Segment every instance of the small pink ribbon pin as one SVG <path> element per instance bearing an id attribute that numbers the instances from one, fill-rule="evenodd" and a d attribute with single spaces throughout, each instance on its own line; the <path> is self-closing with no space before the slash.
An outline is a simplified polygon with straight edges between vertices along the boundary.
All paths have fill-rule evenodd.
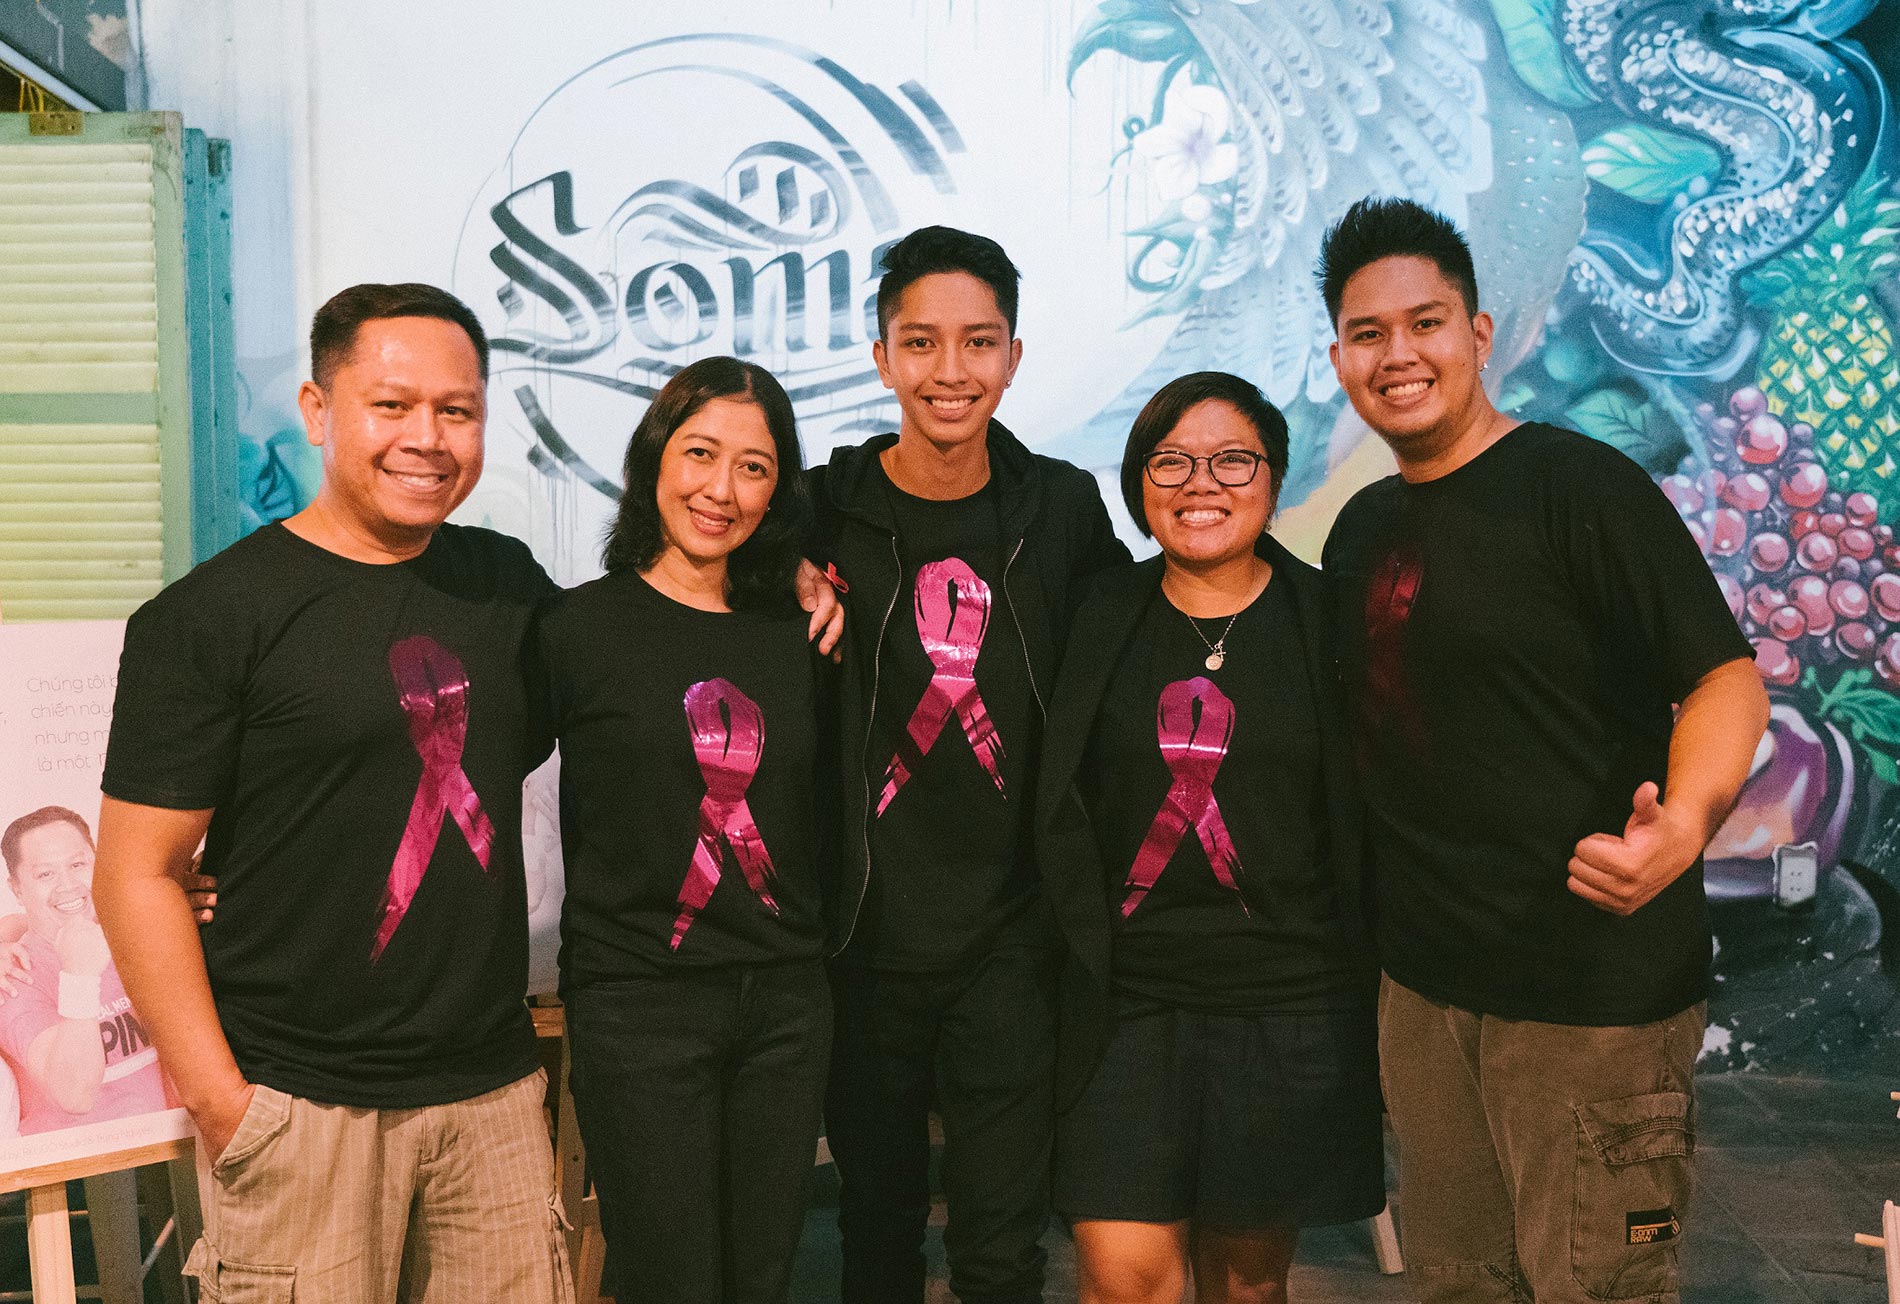
<path id="1" fill-rule="evenodd" d="M 991 612 L 991 592 L 987 584 L 958 558 L 923 564 L 915 580 L 914 601 L 917 628 L 934 673 L 887 768 L 876 812 L 880 816 L 934 744 L 950 714 L 955 712 L 980 765 L 1002 793 L 1005 783 L 999 767 L 1005 747 L 975 684 L 974 671 Z"/>
<path id="2" fill-rule="evenodd" d="M 1230 699 L 1208 678 L 1197 677 L 1168 684 L 1161 692 L 1157 706 L 1157 729 L 1160 753 L 1174 778 L 1133 862 L 1125 884 L 1130 891 L 1121 908 L 1122 917 L 1130 916 L 1159 878 L 1189 826 L 1193 826 L 1219 883 L 1238 894 L 1239 858 L 1211 787 L 1226 754 L 1234 728 L 1235 709 Z M 1244 898 L 1240 898 L 1242 911 L 1248 913 Z"/>
<path id="3" fill-rule="evenodd" d="M 426 635 L 415 635 L 390 647 L 389 662 L 413 744 L 423 762 L 423 769 L 379 907 L 380 920 L 371 954 L 372 963 L 377 962 L 406 914 L 433 857 L 445 813 L 453 818 L 482 869 L 488 872 L 495 831 L 461 764 L 467 733 L 469 682 L 460 660 Z"/>
<path id="4" fill-rule="evenodd" d="M 717 678 L 690 685 L 683 699 L 696 757 L 708 789 L 699 806 L 699 831 L 689 870 L 678 897 L 681 909 L 673 927 L 670 948 L 676 951 L 700 911 L 706 906 L 721 877 L 721 840 L 730 848 L 751 890 L 775 917 L 780 911 L 769 889 L 776 871 L 744 796 L 760 764 L 764 740 L 763 711 L 743 691 L 725 679 Z"/>

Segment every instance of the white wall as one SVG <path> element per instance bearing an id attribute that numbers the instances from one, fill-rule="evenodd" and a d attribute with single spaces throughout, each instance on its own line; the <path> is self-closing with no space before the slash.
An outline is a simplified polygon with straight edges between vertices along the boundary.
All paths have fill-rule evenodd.
<path id="1" fill-rule="evenodd" d="M 149 101 L 234 142 L 239 356 L 251 404 L 242 426 L 252 453 L 271 445 L 306 479 L 289 398 L 303 373 L 300 336 L 316 303 L 357 280 L 424 280 L 452 286 L 502 339 L 568 335 L 551 292 L 499 271 L 490 251 L 510 243 L 534 271 L 551 271 L 499 228 L 491 210 L 519 188 L 563 171 L 573 183 L 573 231 L 555 233 L 551 186 L 517 198 L 514 208 L 617 305 L 585 329 L 615 337 L 592 358 L 556 366 L 500 350 L 491 395 L 489 471 L 461 515 L 521 534 L 564 581 L 588 576 L 608 497 L 588 486 L 590 474 L 609 481 L 644 400 L 601 382 L 657 383 L 668 365 L 734 347 L 724 259 L 742 255 L 759 267 L 798 242 L 784 231 L 752 243 L 730 222 L 698 241 L 663 216 L 630 220 L 620 207 L 640 189 L 674 181 L 771 217 L 774 181 L 784 172 L 806 206 L 826 165 L 858 199 L 851 223 L 804 249 L 814 259 L 843 249 L 866 290 L 875 245 L 915 226 L 941 221 L 996 235 L 1023 269 L 1024 366 L 1000 416 L 1033 444 L 1101 470 L 1112 467 L 1132 409 L 1165 376 L 1210 365 L 1249 374 L 1287 407 L 1297 434 L 1292 482 L 1281 535 L 1309 554 L 1343 492 L 1389 465 L 1342 410 L 1323 356 L 1326 333 L 1309 288 L 1313 247 L 1326 220 L 1368 190 L 1406 185 L 1463 218 L 1511 157 L 1518 176 L 1546 149 L 1570 164 L 1571 191 L 1538 180 L 1527 197 L 1500 183 L 1493 197 L 1519 214 L 1550 205 L 1549 248 L 1509 251 L 1507 350 L 1522 352 L 1555 288 L 1582 210 L 1574 141 L 1562 116 L 1529 112 L 1507 65 L 1488 54 L 1489 12 L 1482 0 L 1459 0 L 1460 19 L 1423 0 L 1392 0 L 1390 32 L 1377 47 L 1289 29 L 1282 6 L 1209 3 L 1188 41 L 1207 79 L 1233 86 L 1204 146 L 1220 149 L 1180 208 L 1151 158 L 1128 150 L 1130 120 L 1151 117 L 1161 62 L 1099 52 L 1069 82 L 1070 51 L 1098 8 L 1077 0 L 809 0 L 474 5 L 446 0 L 141 0 Z M 722 321 L 691 348 L 654 349 L 618 306 L 640 270 L 683 260 L 719 289 Z M 1135 284 L 1129 268 L 1145 223 L 1186 213 L 1211 252 L 1173 298 Z M 797 390 L 865 368 L 865 342 L 789 348 L 782 334 L 755 354 Z M 1432 84 L 1436 156 L 1379 87 L 1418 74 L 1420 41 L 1468 77 L 1459 86 Z M 889 420 L 889 410 L 848 412 L 863 386 L 798 403 L 809 457 Z M 1276 104 L 1259 70 L 1305 41 L 1328 61 L 1305 104 Z M 1350 138 L 1333 139 L 1317 101 L 1351 75 L 1375 91 L 1346 114 Z M 744 191 L 740 153 L 770 141 L 813 153 L 819 165 L 763 160 L 757 190 Z M 587 472 L 560 465 L 517 395 L 523 387 Z M 918 135 L 941 156 L 941 177 L 914 168 L 891 124 Z M 952 125 L 945 133 L 901 90 L 920 85 Z M 659 204 L 678 219 L 705 206 L 676 196 Z M 881 219 L 866 206 L 867 185 L 890 200 Z M 881 92 L 894 108 L 880 116 L 865 106 Z"/>

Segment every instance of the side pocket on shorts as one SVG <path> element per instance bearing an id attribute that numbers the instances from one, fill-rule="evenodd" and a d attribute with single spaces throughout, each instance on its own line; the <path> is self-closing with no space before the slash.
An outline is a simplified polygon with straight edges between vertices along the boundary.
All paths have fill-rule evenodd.
<path id="1" fill-rule="evenodd" d="M 197 1297 L 201 1304 L 221 1304 L 216 1289 L 216 1260 L 206 1239 L 201 1235 L 192 1246 L 182 1269 L 182 1275 L 197 1281 L 199 1287 Z"/>
<path id="2" fill-rule="evenodd" d="M 1591 1297 L 1604 1300 L 1640 1299 L 1678 1289 L 1681 1223 L 1691 1189 L 1695 1134 L 1692 1096 L 1679 1092 L 1661 1092 L 1577 1105 L 1578 1147 L 1571 1245 L 1573 1278 Z"/>
<path id="3" fill-rule="evenodd" d="M 550 1254 L 555 1278 L 551 1298 L 561 1304 L 574 1304 L 574 1282 L 572 1266 L 569 1259 L 567 1235 L 573 1229 L 565 1214 L 558 1191 L 548 1196 L 548 1207 L 550 1227 Z"/>
<path id="4" fill-rule="evenodd" d="M 240 1265 L 220 1260 L 208 1242 L 201 1237 L 192 1248 L 183 1273 L 198 1280 L 200 1304 L 295 1304 L 295 1267 Z"/>
<path id="5" fill-rule="evenodd" d="M 222 1261 L 218 1268 L 218 1298 L 221 1304 L 295 1304 L 295 1268 L 240 1265 Z"/>
<path id="6" fill-rule="evenodd" d="M 231 1140 L 210 1167 L 213 1176 L 222 1179 L 234 1167 L 255 1154 L 287 1128 L 290 1118 L 292 1099 L 288 1094 L 260 1084 L 255 1084 L 251 1100 Z"/>

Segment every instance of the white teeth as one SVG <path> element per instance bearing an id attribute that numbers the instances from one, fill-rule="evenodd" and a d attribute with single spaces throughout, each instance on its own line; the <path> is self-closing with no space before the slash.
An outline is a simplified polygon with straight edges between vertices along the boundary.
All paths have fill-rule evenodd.
<path id="1" fill-rule="evenodd" d="M 81 898 L 66 902 L 55 903 L 53 908 L 63 913 L 78 913 L 84 910 L 85 900 Z"/>
<path id="2" fill-rule="evenodd" d="M 974 403 L 974 398 L 970 397 L 952 399 L 938 398 L 928 398 L 924 400 L 940 415 L 959 415 Z"/>
<path id="3" fill-rule="evenodd" d="M 1388 387 L 1383 391 L 1386 397 L 1397 399 L 1408 398 L 1423 392 L 1428 387 L 1430 382 L 1423 380 L 1417 380 Z"/>
<path id="4" fill-rule="evenodd" d="M 1227 517 L 1228 513 L 1224 511 L 1215 509 L 1195 509 L 1183 511 L 1177 514 L 1177 518 L 1185 524 L 1194 525 L 1217 523 Z"/>
<path id="5" fill-rule="evenodd" d="M 428 475 L 393 472 L 388 473 L 400 483 L 413 488 L 424 489 L 432 489 L 437 487 L 445 481 L 446 476 L 440 475 Z"/>

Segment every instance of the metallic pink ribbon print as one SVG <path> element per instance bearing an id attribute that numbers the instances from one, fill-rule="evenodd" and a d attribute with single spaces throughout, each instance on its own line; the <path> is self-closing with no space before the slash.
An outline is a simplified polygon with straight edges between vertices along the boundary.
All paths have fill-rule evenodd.
<path id="1" fill-rule="evenodd" d="M 1000 766 L 1005 747 L 975 684 L 974 671 L 991 613 L 991 592 L 987 584 L 958 558 L 923 564 L 916 578 L 914 596 L 916 622 L 925 651 L 935 671 L 886 770 L 885 781 L 875 812 L 881 815 L 938 738 L 951 712 L 955 712 L 977 759 L 1000 793 L 1005 788 Z"/>
<path id="2" fill-rule="evenodd" d="M 700 911 L 706 906 L 721 877 L 721 840 L 729 847 L 750 888 L 775 917 L 780 911 L 769 889 L 777 873 L 744 796 L 759 767 L 764 741 L 763 711 L 742 690 L 719 677 L 690 685 L 683 698 L 696 756 L 708 789 L 699 806 L 699 833 L 688 873 L 677 898 L 681 908 L 673 927 L 670 948 L 676 951 Z"/>
<path id="3" fill-rule="evenodd" d="M 1415 545 L 1401 545 L 1383 558 L 1370 576 L 1366 590 L 1364 615 L 1366 635 L 1365 699 L 1360 708 L 1358 745 L 1363 758 L 1367 739 L 1382 730 L 1398 733 L 1414 753 L 1428 750 L 1422 706 L 1412 692 L 1405 661 L 1406 630 L 1417 608 L 1424 575 L 1423 559 Z"/>
<path id="4" fill-rule="evenodd" d="M 423 770 L 379 907 L 380 920 L 370 959 L 377 962 L 403 919 L 431 862 L 446 813 L 455 820 L 480 866 L 488 872 L 495 831 L 461 764 L 467 734 L 469 682 L 459 658 L 423 634 L 401 640 L 389 649 L 389 662 L 414 747 L 423 761 Z"/>
<path id="5" fill-rule="evenodd" d="M 1133 862 L 1125 884 L 1130 890 L 1120 910 L 1124 918 L 1132 914 L 1161 875 L 1190 824 L 1194 828 L 1219 883 L 1238 894 L 1239 858 L 1211 787 L 1226 754 L 1234 728 L 1235 709 L 1230 699 L 1208 678 L 1197 677 L 1168 684 L 1161 692 L 1157 706 L 1157 731 L 1161 754 L 1174 778 Z M 1242 910 L 1248 913 L 1244 898 L 1240 898 Z"/>

